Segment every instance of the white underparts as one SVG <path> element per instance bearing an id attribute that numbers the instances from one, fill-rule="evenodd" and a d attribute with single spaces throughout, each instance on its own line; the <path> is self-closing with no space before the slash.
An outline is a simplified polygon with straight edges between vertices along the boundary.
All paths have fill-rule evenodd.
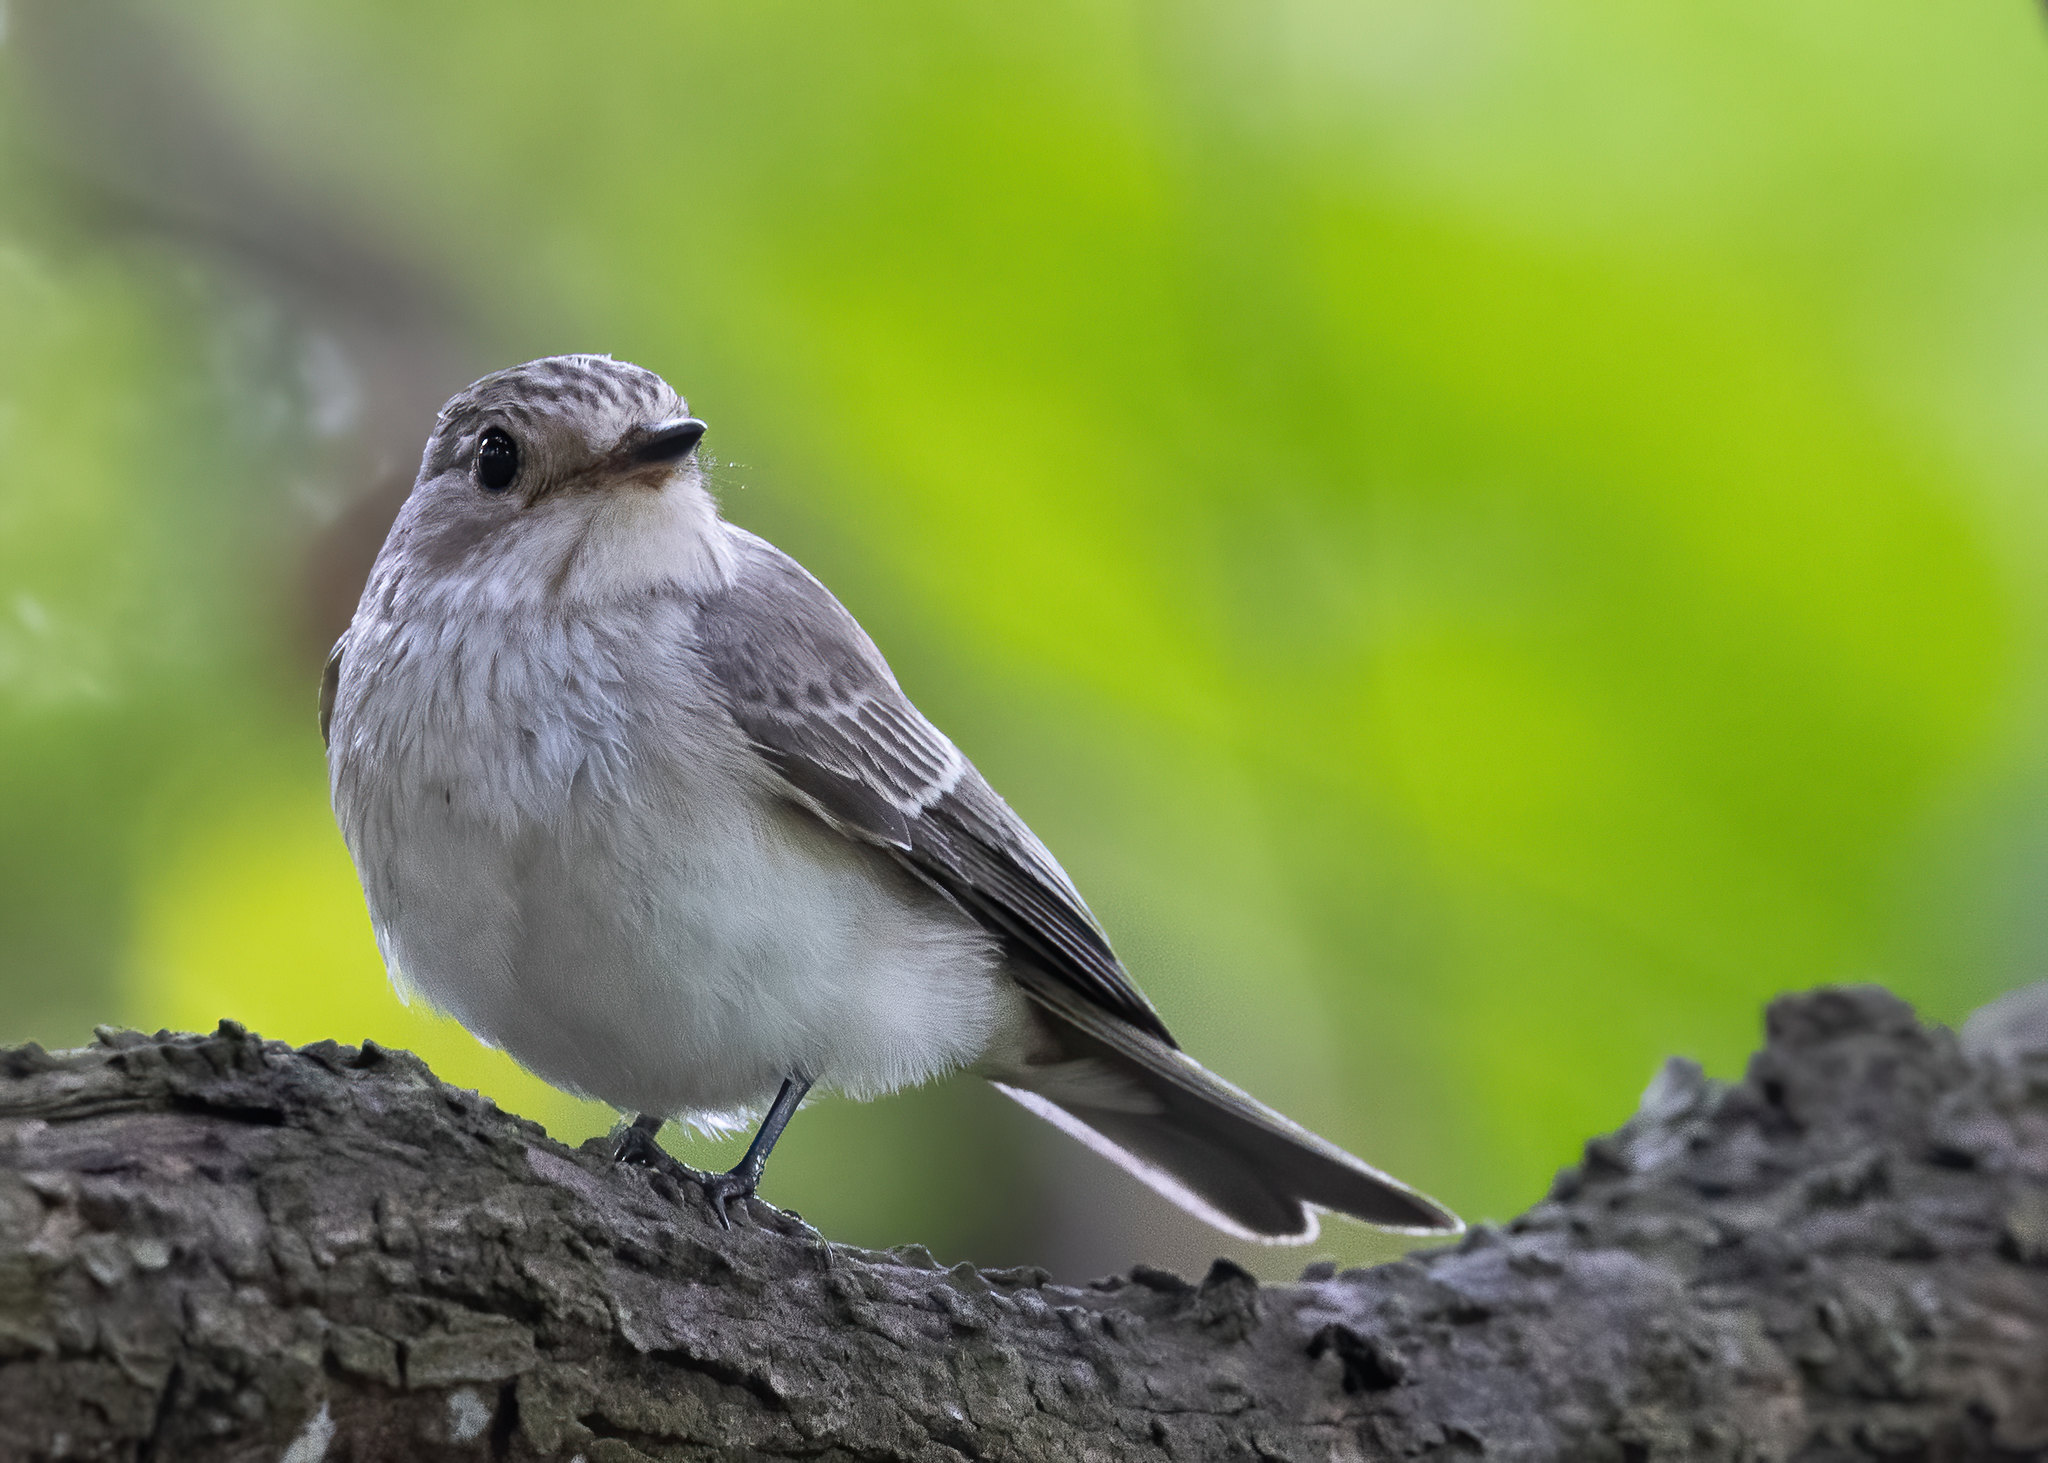
<path id="1" fill-rule="evenodd" d="M 787 800 L 706 688 L 691 655 L 686 602 L 652 597 L 630 617 L 564 603 L 527 607 L 504 595 L 482 609 L 445 595 L 351 630 L 376 642 L 344 658 L 332 729 L 334 799 L 393 976 L 549 1081 L 627 1110 L 717 1123 L 761 1106 L 793 1072 L 859 1097 L 886 1092 L 968 1063 L 1020 1019 L 1021 996 L 999 973 L 989 938 L 958 908 Z"/>

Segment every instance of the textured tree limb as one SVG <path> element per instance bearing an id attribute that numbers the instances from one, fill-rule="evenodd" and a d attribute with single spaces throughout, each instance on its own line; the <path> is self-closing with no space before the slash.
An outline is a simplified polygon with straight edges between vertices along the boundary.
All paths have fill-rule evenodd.
<path id="1" fill-rule="evenodd" d="M 1545 1201 L 1503 1229 L 1476 1231 L 1460 1246 L 1373 1269 L 1264 1288 L 1224 1261 L 1197 1285 L 1148 1270 L 1076 1290 L 1031 1271 L 940 1267 L 918 1247 L 878 1254 L 835 1245 L 758 1201 L 721 1233 L 693 1191 L 556 1142 L 396 1052 L 323 1043 L 295 1051 L 227 1027 L 208 1037 L 111 1033 L 81 1052 L 0 1055 L 0 1458 L 351 1460 L 421 1459 L 974 1458 L 2004 1459 L 2048 1457 L 2048 998 L 2014 998 L 1972 1023 L 1968 1041 L 1923 1026 L 1891 995 L 1857 988 L 1779 1000 L 1745 1081 L 1725 1087 L 1674 1061 L 1621 1133 L 1594 1141 Z"/>

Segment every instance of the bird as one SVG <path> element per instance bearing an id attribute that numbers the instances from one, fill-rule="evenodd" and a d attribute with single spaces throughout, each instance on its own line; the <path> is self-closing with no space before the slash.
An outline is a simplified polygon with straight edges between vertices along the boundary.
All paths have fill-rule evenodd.
<path id="1" fill-rule="evenodd" d="M 1255 1100 L 1184 1053 L 1056 859 L 954 744 L 920 713 L 853 614 L 794 559 L 720 515 L 698 449 L 707 427 L 659 374 L 604 355 L 560 355 L 494 372 L 453 396 L 438 414 L 417 474 L 322 675 L 318 707 L 333 805 L 390 978 L 551 1084 L 627 1114 L 615 1156 L 689 1176 L 724 1225 L 732 1202 L 755 1194 L 772 1146 L 813 1089 L 864 1099 L 966 1069 L 1220 1231 L 1261 1242 L 1306 1243 L 1327 1211 L 1396 1231 L 1443 1236 L 1463 1228 L 1451 1211 Z M 762 1115 L 745 1157 L 724 1174 L 683 1169 L 655 1140 L 668 1121 L 733 1128 Z"/>

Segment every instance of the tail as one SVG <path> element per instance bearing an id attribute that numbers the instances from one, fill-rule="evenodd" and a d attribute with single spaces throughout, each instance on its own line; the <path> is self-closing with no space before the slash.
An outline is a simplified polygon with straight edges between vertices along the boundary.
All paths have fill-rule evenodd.
<path id="1" fill-rule="evenodd" d="M 991 1077 L 996 1088 L 1115 1163 L 1178 1205 L 1228 1233 L 1267 1243 L 1306 1244 L 1318 1233 L 1317 1211 L 1336 1211 L 1381 1228 L 1416 1234 L 1457 1234 L 1464 1226 L 1452 1212 L 1266 1107 L 1167 1044 L 1128 1025 L 1037 971 L 1022 969 L 1016 976 L 1059 1036 L 1062 1061 L 1005 1070 Z"/>

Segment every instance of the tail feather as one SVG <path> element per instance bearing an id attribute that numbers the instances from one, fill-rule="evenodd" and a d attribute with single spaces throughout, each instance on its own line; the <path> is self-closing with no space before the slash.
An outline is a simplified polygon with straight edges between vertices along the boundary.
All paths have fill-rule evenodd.
<path id="1" fill-rule="evenodd" d="M 1253 1099 L 1184 1054 L 1112 1017 L 1037 972 L 1019 971 L 1020 982 L 1059 1032 L 1063 1060 L 990 1074 L 997 1089 L 1117 1164 L 1180 1206 L 1229 1233 L 1269 1243 L 1305 1243 L 1316 1237 L 1318 1210 L 1337 1211 L 1381 1228 L 1420 1234 L 1457 1233 L 1463 1225 L 1450 1211 Z"/>

